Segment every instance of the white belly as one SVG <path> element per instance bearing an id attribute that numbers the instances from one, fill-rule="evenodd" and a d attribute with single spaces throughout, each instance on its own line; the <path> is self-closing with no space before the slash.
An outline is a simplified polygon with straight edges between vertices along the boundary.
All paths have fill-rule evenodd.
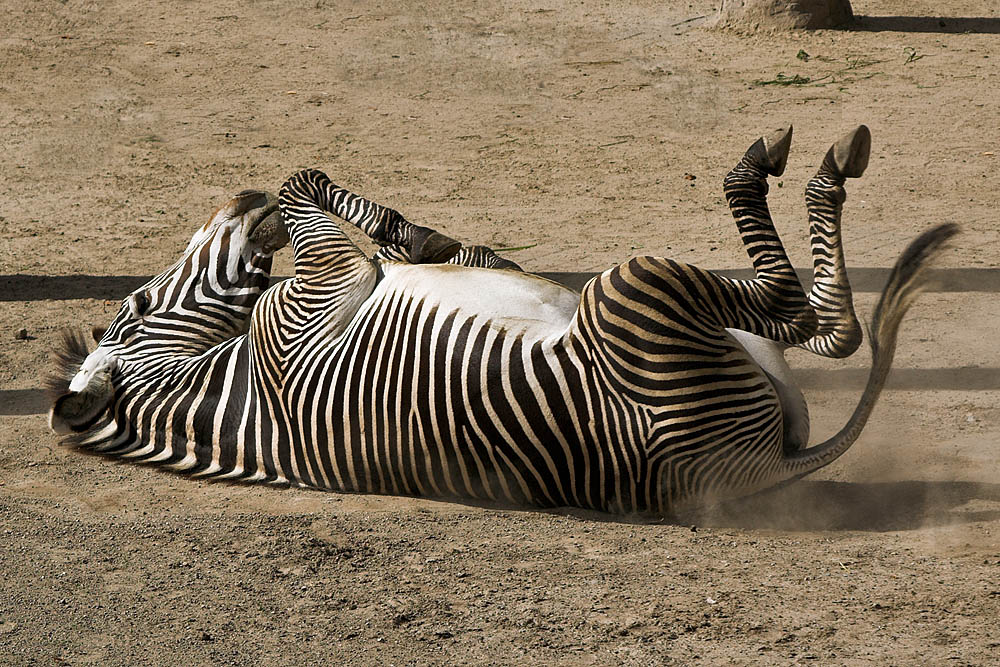
<path id="1" fill-rule="evenodd" d="M 495 326 L 514 334 L 539 339 L 563 334 L 572 322 L 580 302 L 580 294 L 552 281 L 529 274 L 516 271 L 462 267 L 453 265 L 414 265 L 398 263 L 383 263 L 384 278 L 380 282 L 369 299 L 378 300 L 393 292 L 406 294 L 446 313 L 458 310 L 473 316 L 490 319 Z"/>

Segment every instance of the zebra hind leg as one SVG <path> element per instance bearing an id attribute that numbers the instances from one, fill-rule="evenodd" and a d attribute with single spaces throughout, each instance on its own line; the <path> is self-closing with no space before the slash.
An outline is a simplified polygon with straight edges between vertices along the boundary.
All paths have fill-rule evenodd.
<path id="1" fill-rule="evenodd" d="M 862 331 L 854 310 L 852 293 L 846 269 L 841 236 L 841 216 L 846 194 L 843 186 L 847 178 L 859 178 L 864 172 L 869 160 L 871 137 L 868 128 L 862 125 L 845 135 L 829 149 L 817 173 L 807 184 L 806 195 L 814 268 L 813 284 L 808 298 L 817 315 L 818 323 L 816 335 L 798 346 L 822 356 L 843 358 L 855 353 L 862 340 Z"/>
<path id="2" fill-rule="evenodd" d="M 756 279 L 747 281 L 730 281 L 714 275 L 713 280 L 725 283 L 724 289 L 733 294 L 732 317 L 722 317 L 726 327 L 739 329 L 786 344 L 796 344 L 806 341 L 815 334 L 816 316 L 796 275 L 773 223 L 767 203 L 767 176 L 779 176 L 784 172 L 792 136 L 792 128 L 788 127 L 758 139 L 746 152 L 724 180 L 724 191 L 743 243 L 756 273 Z"/>

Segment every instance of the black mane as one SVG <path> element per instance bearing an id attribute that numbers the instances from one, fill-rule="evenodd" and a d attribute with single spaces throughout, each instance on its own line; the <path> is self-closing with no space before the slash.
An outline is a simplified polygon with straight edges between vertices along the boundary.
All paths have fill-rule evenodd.
<path id="1" fill-rule="evenodd" d="M 61 340 L 53 352 L 54 367 L 45 378 L 44 387 L 48 395 L 49 401 L 53 402 L 60 397 L 70 393 L 69 385 L 72 379 L 77 373 L 89 353 L 85 336 L 79 332 L 68 329 L 63 329 Z"/>

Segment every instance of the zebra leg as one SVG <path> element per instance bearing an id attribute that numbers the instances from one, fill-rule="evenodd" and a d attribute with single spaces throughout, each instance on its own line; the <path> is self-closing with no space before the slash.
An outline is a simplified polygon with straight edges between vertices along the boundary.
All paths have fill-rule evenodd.
<path id="1" fill-rule="evenodd" d="M 439 263 L 447 261 L 459 251 L 461 243 L 432 229 L 411 223 L 395 210 L 381 205 L 353 193 L 330 182 L 329 187 L 329 212 L 353 224 L 364 232 L 376 243 L 382 246 L 397 246 L 407 257 L 406 261 L 412 263 Z"/>
<path id="2" fill-rule="evenodd" d="M 806 185 L 806 199 L 810 228 L 814 268 L 813 284 L 808 298 L 817 314 L 818 324 L 816 335 L 798 346 L 823 356 L 841 358 L 854 354 L 862 340 L 862 331 L 854 310 L 852 293 L 846 270 L 841 235 L 841 216 L 846 194 L 843 186 L 847 178 L 856 178 L 862 175 L 868 163 L 871 139 L 869 129 L 862 125 L 843 137 L 829 149 L 817 174 Z"/>
<path id="3" fill-rule="evenodd" d="M 816 315 L 796 275 L 773 223 L 766 200 L 768 190 L 767 175 L 780 176 L 785 168 L 792 135 L 792 127 L 777 131 L 756 141 L 724 179 L 724 188 L 727 200 L 757 277 L 750 281 L 728 280 L 712 274 L 711 280 L 721 289 L 732 294 L 734 301 L 723 318 L 726 327 L 740 329 L 787 344 L 796 344 L 812 338 L 816 327 Z"/>
<path id="4" fill-rule="evenodd" d="M 483 246 L 462 246 L 458 252 L 444 263 L 454 265 L 481 268 L 514 270 L 519 271 L 523 270 L 519 265 L 498 255 L 490 248 Z M 396 245 L 388 245 L 379 249 L 372 258 L 376 259 L 408 263 L 414 263 L 409 252 L 404 247 Z"/>
<path id="5" fill-rule="evenodd" d="M 393 245 L 387 245 L 380 248 L 371 258 L 374 260 L 400 262 L 401 263 L 414 263 L 409 252 L 401 246 Z"/>
<path id="6" fill-rule="evenodd" d="M 789 127 L 757 140 L 725 178 L 724 187 L 727 200 L 757 277 L 752 280 L 735 280 L 689 265 L 658 257 L 640 257 L 604 273 L 584 290 L 584 306 L 591 301 L 613 310 L 624 309 L 646 314 L 650 328 L 688 327 L 709 336 L 728 336 L 722 329 L 737 329 L 786 345 L 803 343 L 814 336 L 817 325 L 816 313 L 808 300 L 775 229 L 767 204 L 767 176 L 784 173 L 793 130 Z"/>
<path id="7" fill-rule="evenodd" d="M 455 256 L 448 260 L 447 264 L 452 264 L 470 267 L 524 271 L 519 265 L 498 255 L 492 249 L 485 246 L 479 245 L 475 246 L 463 246 Z"/>
<path id="8" fill-rule="evenodd" d="M 343 191 L 335 186 L 325 174 L 317 170 L 305 170 L 295 174 L 282 186 L 279 197 L 279 207 L 289 235 L 294 254 L 296 282 L 314 288 L 322 288 L 340 291 L 369 277 L 374 280 L 375 270 L 365 255 L 342 230 L 339 224 L 325 214 L 343 206 L 344 198 Z"/>

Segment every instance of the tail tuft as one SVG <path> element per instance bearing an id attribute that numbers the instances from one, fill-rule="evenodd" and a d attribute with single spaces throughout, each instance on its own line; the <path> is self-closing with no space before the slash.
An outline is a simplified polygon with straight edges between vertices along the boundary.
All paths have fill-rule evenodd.
<path id="1" fill-rule="evenodd" d="M 885 351 L 886 344 L 894 348 L 897 331 L 904 315 L 917 297 L 926 288 L 927 282 L 923 276 L 924 270 L 945 247 L 946 243 L 960 231 L 958 224 L 946 223 L 937 226 L 924 232 L 911 242 L 899 257 L 873 313 L 869 334 L 870 343 L 874 355 Z"/>

